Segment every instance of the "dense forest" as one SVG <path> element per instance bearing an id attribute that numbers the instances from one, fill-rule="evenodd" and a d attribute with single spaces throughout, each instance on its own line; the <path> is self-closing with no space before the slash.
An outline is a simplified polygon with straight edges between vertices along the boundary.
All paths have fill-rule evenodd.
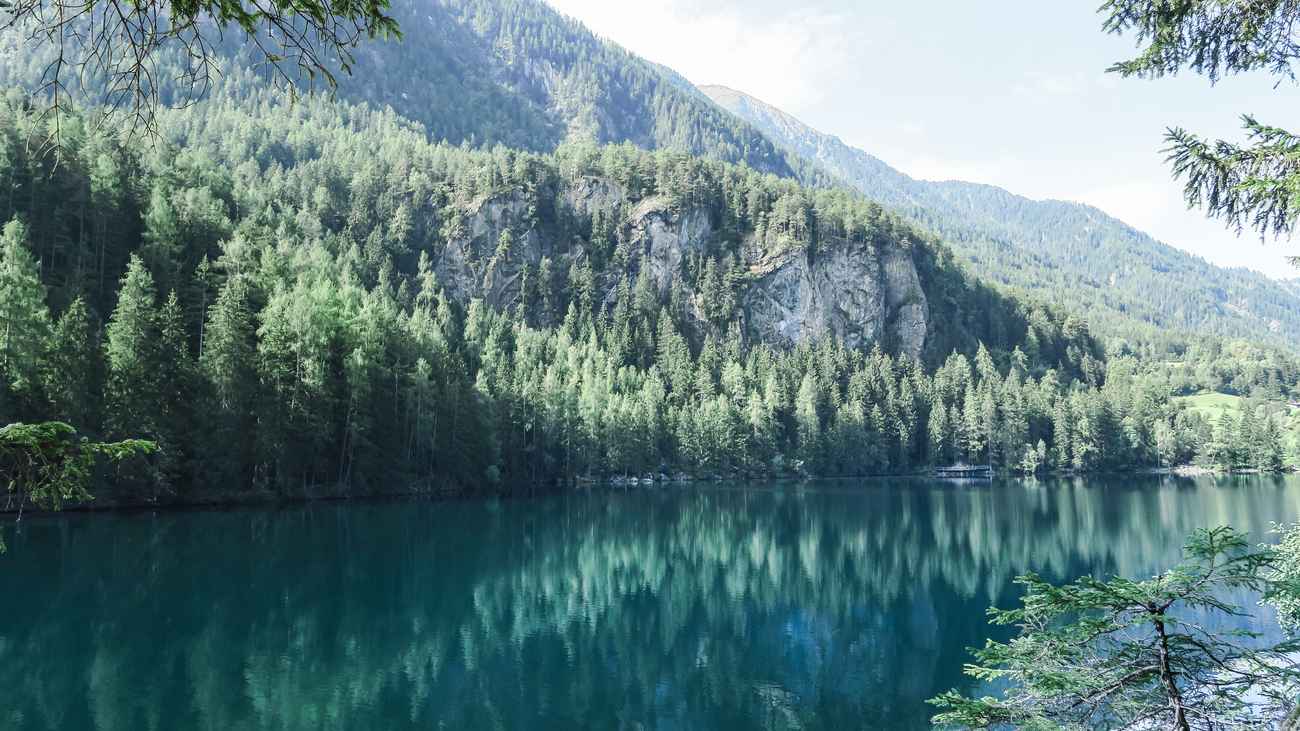
<path id="1" fill-rule="evenodd" d="M 1050 725 L 1049 719 L 1185 719 L 1295 718 L 1297 642 L 1273 643 L 1272 610 L 1284 635 L 1299 625 L 1300 537 L 1292 476 L 1174 479 L 1204 471 L 1275 473 L 1300 469 L 1300 284 L 1216 269 L 1083 205 L 1025 199 L 986 185 L 916 181 L 771 109 L 735 116 L 673 72 L 634 57 L 536 0 L 394 0 L 406 43 L 365 42 L 334 96 L 299 95 L 294 74 L 269 84 L 256 45 L 320 13 L 338 28 L 337 6 L 284 6 L 228 24 L 224 9 L 165 1 L 129 13 L 159 25 L 216 12 L 217 46 L 191 45 L 189 64 L 165 50 L 147 70 L 165 105 L 134 110 L 135 130 L 118 131 L 93 99 L 106 80 L 81 73 L 90 104 L 32 91 L 57 50 L 0 27 L 0 468 L 15 551 L 0 581 L 25 597 L 0 625 L 0 684 L 14 692 L 0 722 L 33 728 L 682 726 L 789 728 Z M 192 99 L 182 72 L 210 50 L 226 70 Z M 97 518 L 22 515 L 88 503 L 146 508 Z M 302 502 L 270 509 L 159 510 L 244 501 Z M 1281 551 L 1227 527 L 1203 530 L 1206 521 L 1280 533 Z M 696 480 L 719 483 L 711 489 L 587 489 Z M 393 495 L 475 496 L 465 500 L 315 500 Z M 1176 568 L 1141 581 L 1178 552 L 1170 536 L 1191 534 Z M 907 476 L 990 473 L 979 485 Z M 56 13 L 52 40 L 83 41 Z M 815 479 L 870 477 L 868 491 Z M 130 48 L 151 31 L 124 20 Z M 120 9 L 91 2 L 82 21 Z"/>
<path id="2" fill-rule="evenodd" d="M 705 87 L 703 93 L 675 74 L 603 40 L 538 0 L 440 0 L 423 4 L 401 0 L 391 10 L 408 34 L 404 42 L 376 40 L 359 48 L 353 75 L 340 78 L 339 99 L 387 109 L 422 126 L 431 140 L 486 149 L 496 145 L 547 154 L 566 142 L 629 143 L 648 150 L 675 150 L 750 167 L 820 189 L 849 184 L 914 224 L 941 235 L 957 256 L 980 278 L 1087 318 L 1093 333 L 1111 347 L 1161 351 L 1161 358 L 1178 358 L 1196 334 L 1248 339 L 1294 349 L 1300 342 L 1300 297 L 1293 287 L 1248 271 L 1223 269 L 1161 243 L 1090 207 L 1059 201 L 1033 201 L 987 185 L 913 180 L 866 153 L 806 127 L 758 101 L 718 87 Z M 217 47 L 221 73 L 212 92 L 222 98 L 254 99 L 267 84 L 268 69 L 257 61 L 256 51 L 232 36 Z M 33 48 L 13 29 L 0 34 L 0 83 L 33 89 L 53 56 L 53 46 Z M 163 53 L 155 70 L 166 102 L 187 102 L 180 57 Z M 91 75 L 91 89 L 103 84 Z"/>
<path id="3" fill-rule="evenodd" d="M 713 104 L 683 80 L 599 37 L 539 0 L 396 0 L 389 9 L 403 30 L 406 40 L 374 39 L 358 48 L 351 74 L 339 76 L 339 99 L 386 108 L 423 125 L 432 139 L 486 148 L 498 145 L 536 152 L 550 152 L 565 141 L 629 142 L 645 149 L 674 149 L 729 162 L 742 162 L 756 169 L 809 182 L 830 180 L 814 166 L 786 153 L 749 124 Z M 220 75 L 208 80 L 233 95 L 254 95 L 266 87 L 274 73 L 254 45 L 232 33 L 213 48 Z M 57 51 L 53 45 L 31 45 L 17 28 L 0 29 L 0 83 L 35 89 Z M 153 74 L 163 102 L 180 107 L 208 90 L 187 84 L 186 59 L 178 48 L 164 47 L 157 55 Z M 101 103 L 106 81 L 89 72 L 83 79 L 69 79 L 70 89 L 85 92 L 88 103 Z M 303 89 L 311 79 L 300 78 Z"/>
<path id="4" fill-rule="evenodd" d="M 655 473 L 782 475 L 899 472 L 963 459 L 1021 470 L 1108 470 L 1186 462 L 1279 469 L 1295 445 L 1279 401 L 1296 381 L 1295 362 L 1279 356 L 1246 359 L 1209 346 L 1175 365 L 1104 354 L 1081 319 L 982 287 L 964 273 L 944 247 L 874 205 L 842 192 L 809 190 L 745 167 L 629 147 L 566 146 L 551 155 L 430 144 L 423 129 L 388 112 L 316 101 L 290 106 L 275 94 L 221 99 L 159 116 L 166 143 L 123 144 L 106 134 L 66 123 L 63 155 L 36 154 L 28 144 L 37 121 L 28 98 L 11 90 L 2 109 L 0 305 L 4 326 L 2 410 L 8 420 L 66 419 L 94 436 L 144 436 L 161 443 L 160 454 L 130 467 L 101 495 L 110 500 L 189 500 L 246 495 L 348 494 L 453 487 L 499 490 L 588 478 Z M 746 277 L 735 257 L 755 241 L 829 257 L 834 246 L 907 247 L 917 265 L 934 323 L 917 358 L 883 339 L 854 348 L 828 336 L 785 345 L 756 340 L 743 326 Z M 626 249 L 618 205 L 577 215 L 556 201 L 564 179 L 609 180 L 677 207 L 696 206 L 718 221 L 708 245 L 680 262 L 666 291 L 654 287 Z M 563 239 L 569 266 L 521 266 L 509 300 L 449 286 L 438 274 L 475 201 L 522 196 L 524 212 L 472 266 L 491 271 L 531 238 Z M 1174 398 L 1200 388 L 1229 388 L 1254 399 L 1241 414 L 1212 423 Z"/>

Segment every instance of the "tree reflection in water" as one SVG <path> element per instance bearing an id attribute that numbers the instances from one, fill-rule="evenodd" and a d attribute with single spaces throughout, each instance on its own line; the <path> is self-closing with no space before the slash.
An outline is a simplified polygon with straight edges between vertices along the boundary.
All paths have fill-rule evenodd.
<path id="1" fill-rule="evenodd" d="M 1171 480 L 1091 479 L 966 486 L 903 480 L 772 487 L 723 486 L 577 494 L 518 502 L 387 502 L 159 514 L 70 515 L 30 520 L 0 560 L 0 728 L 118 729 L 483 728 L 917 728 L 931 713 L 923 699 L 960 683 L 967 648 L 989 636 L 984 609 L 1016 601 L 1010 578 L 1031 569 L 1061 580 L 1087 571 L 1144 576 L 1173 561 L 1184 536 L 1196 527 L 1230 523 L 1262 537 L 1268 524 L 1300 515 L 1300 478 Z"/>

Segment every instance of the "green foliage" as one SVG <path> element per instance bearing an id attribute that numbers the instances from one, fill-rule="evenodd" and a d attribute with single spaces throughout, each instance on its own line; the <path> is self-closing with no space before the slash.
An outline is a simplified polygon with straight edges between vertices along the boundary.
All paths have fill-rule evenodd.
<path id="1" fill-rule="evenodd" d="M 101 389 L 102 367 L 98 334 L 84 301 L 78 297 L 60 316 L 52 333 L 45 361 L 43 382 L 51 413 L 63 414 L 75 423 L 88 424 L 99 424 L 96 406 Z"/>
<path id="2" fill-rule="evenodd" d="M 44 289 L 40 280 L 38 264 L 28 249 L 27 227 L 16 219 L 6 224 L 0 237 L 0 376 L 6 387 L 18 396 L 29 395 L 37 385 L 38 376 L 34 366 L 40 361 L 49 326 L 49 317 L 44 300 Z"/>
<path id="3" fill-rule="evenodd" d="M 115 2 L 86 2 L 71 12 L 39 0 L 11 0 L 0 5 L 0 28 L 20 36 L 25 53 L 57 58 L 37 76 L 40 89 L 49 98 L 56 133 L 61 131 L 69 94 L 91 88 L 94 105 L 129 111 L 135 123 L 152 127 L 154 110 L 159 101 L 191 102 L 206 94 L 223 64 L 217 49 L 231 35 L 250 49 L 255 65 L 265 67 L 292 89 L 300 77 L 313 81 L 320 78 L 332 89 L 337 87 L 336 69 L 350 75 L 356 62 L 353 51 L 364 38 L 400 37 L 397 21 L 389 15 L 389 0 L 276 0 L 264 3 L 235 0 L 144 0 L 123 8 Z M 162 71 L 169 60 L 175 67 Z"/>
<path id="4" fill-rule="evenodd" d="M 1296 202 L 1300 192 L 1300 176 L 1295 173 L 1295 160 L 1300 154 L 1300 137 L 1280 128 L 1262 124 L 1248 114 L 1241 119 L 1249 140 L 1245 145 L 1222 140 L 1210 141 L 1180 128 L 1172 128 L 1166 135 L 1168 160 L 1176 178 L 1183 180 L 1185 197 L 1189 205 L 1204 208 L 1211 217 L 1222 219 L 1240 233 L 1246 227 L 1263 235 L 1286 236 L 1292 232 L 1300 209 Z"/>
<path id="5" fill-rule="evenodd" d="M 1284 630 L 1293 637 L 1300 635 L 1300 525 L 1275 528 L 1281 539 L 1276 549 L 1277 557 L 1270 579 L 1284 590 L 1274 592 L 1269 602 L 1277 612 L 1279 622 Z"/>
<path id="6" fill-rule="evenodd" d="M 155 436 L 159 430 L 156 421 L 159 402 L 158 368 L 160 364 L 159 335 L 153 278 L 134 254 L 122 279 L 117 304 L 106 327 L 105 344 L 107 379 L 105 393 L 108 430 L 114 434 L 141 433 Z"/>
<path id="7" fill-rule="evenodd" d="M 1014 626 L 1018 635 L 1007 643 L 988 641 L 965 672 L 978 680 L 1010 682 L 1002 697 L 970 698 L 952 690 L 930 701 L 941 709 L 934 723 L 982 729 L 1008 725 L 1025 728 L 1153 727 L 1179 729 L 1253 728 L 1272 724 L 1292 710 L 1300 687 L 1300 670 L 1295 661 L 1300 642 L 1262 643 L 1257 632 L 1221 629 L 1219 625 L 1244 611 L 1229 598 L 1243 592 L 1270 594 L 1285 588 L 1273 579 L 1281 561 L 1275 550 L 1249 547 L 1243 536 L 1226 527 L 1195 532 L 1184 547 L 1185 562 L 1149 580 L 1082 578 L 1058 587 L 1033 574 L 1017 579 L 1027 589 L 1019 609 L 989 611 L 992 623 Z"/>
<path id="8" fill-rule="evenodd" d="M 433 140 L 485 148 L 500 144 L 523 150 L 549 152 L 564 141 L 588 141 L 600 144 L 628 142 L 647 149 L 672 149 L 721 160 L 744 163 L 760 171 L 812 181 L 822 176 L 810 166 L 786 155 L 753 128 L 711 104 L 675 73 L 625 52 L 539 0 L 440 0 L 436 2 L 360 0 L 341 4 L 300 3 L 293 8 L 304 20 L 276 33 L 234 31 L 222 39 L 205 27 L 206 55 L 196 59 L 183 42 L 158 42 L 151 57 L 157 100 L 178 107 L 222 91 L 254 96 L 266 89 L 268 74 L 290 89 L 322 78 L 342 100 L 390 109 L 421 126 Z M 33 94 L 44 87 L 45 71 L 58 56 L 56 44 L 30 44 L 21 38 L 25 53 L 0 69 L 0 83 L 20 85 Z M 314 28 L 317 7 L 333 13 L 338 33 L 300 38 L 291 31 Z M 97 102 L 115 86 L 92 74 L 90 98 Z M 360 53 L 353 50 L 365 35 L 391 36 L 400 26 L 403 39 L 376 37 Z M 82 51 L 75 37 L 68 37 L 66 54 Z M 352 43 L 335 44 L 333 35 L 345 35 Z M 264 7 L 273 15 L 283 9 L 273 2 Z M 218 64 L 221 75 L 210 73 L 209 62 Z M 305 45 L 311 53 L 299 53 L 293 44 Z M 235 0 L 208 0 L 224 6 Z M 67 80 L 74 93 L 78 84 Z"/>
<path id="9" fill-rule="evenodd" d="M 1136 58 L 1114 64 L 1110 70 L 1126 76 L 1163 77 L 1187 68 L 1214 81 L 1225 75 L 1262 70 L 1294 82 L 1294 64 L 1300 51 L 1293 28 L 1300 16 L 1300 4 L 1292 0 L 1246 3 L 1195 0 L 1173 3 L 1154 0 L 1108 0 L 1098 11 L 1105 15 L 1104 30 L 1115 34 L 1134 33 L 1142 49 Z M 1278 127 L 1262 124 L 1247 115 L 1242 120 L 1250 141 L 1245 146 L 1225 141 L 1208 141 L 1177 127 L 1168 130 L 1166 151 L 1176 177 L 1185 180 L 1185 197 L 1190 205 L 1204 207 L 1210 216 L 1222 219 L 1239 231 L 1247 227 L 1264 234 L 1288 235 L 1295 227 L 1300 179 L 1294 163 L 1300 152 L 1300 138 Z"/>
<path id="10" fill-rule="evenodd" d="M 1292 23 L 1300 11 L 1300 5 L 1292 0 L 1257 3 L 1234 3 L 1215 0 L 1190 0 L 1174 3 L 1151 0 L 1107 0 L 1098 11 L 1106 16 L 1103 27 L 1106 32 L 1120 34 L 1133 33 L 1143 48 L 1136 58 L 1114 64 L 1111 70 L 1127 76 L 1159 77 L 1173 74 L 1185 66 L 1216 81 L 1223 75 L 1259 70 L 1294 78 L 1293 64 L 1300 49 L 1294 36 Z"/>
<path id="11" fill-rule="evenodd" d="M 41 509 L 58 510 L 67 502 L 80 502 L 92 499 L 89 489 L 93 471 L 98 461 L 120 462 L 133 456 L 147 454 L 156 450 L 156 445 L 150 441 L 134 439 L 108 443 L 92 441 L 78 434 L 74 428 L 64 422 L 45 422 L 36 424 L 14 423 L 0 428 L 0 480 L 6 487 L 6 511 L 17 505 L 20 521 L 23 508 L 29 503 Z M 0 539 L 0 552 L 4 551 L 4 542 Z"/>
<path id="12" fill-rule="evenodd" d="M 158 121 L 172 143 L 162 151 L 87 133 L 57 167 L 23 155 L 20 140 L 35 114 L 17 94 L 4 97 L 0 139 L 22 165 L 9 172 L 14 197 L 0 200 L 0 216 L 26 221 L 28 250 L 43 252 L 39 305 L 53 311 L 56 327 L 21 365 L 39 377 L 29 396 L 7 387 L 4 398 L 26 422 L 78 415 L 89 435 L 144 436 L 160 444 L 158 459 L 95 490 L 103 500 L 189 500 L 260 495 L 341 495 L 450 488 L 508 490 L 617 475 L 683 471 L 699 475 L 857 474 L 911 471 L 954 461 L 989 462 L 999 469 L 1112 470 L 1188 462 L 1213 441 L 1213 427 L 1174 399 L 1198 388 L 1220 388 L 1275 401 L 1290 393 L 1298 375 L 1293 361 L 1270 351 L 1196 345 L 1172 361 L 1123 355 L 1107 360 L 1086 323 L 1045 305 L 999 292 L 972 279 L 944 246 L 879 207 L 844 191 L 813 190 L 749 169 L 674 152 L 572 143 L 547 156 L 504 149 L 476 151 L 427 142 L 422 131 L 388 112 L 310 101 L 291 106 L 267 92 L 250 101 L 234 95 L 202 109 L 163 112 Z M 887 336 L 854 349 L 834 340 L 764 343 L 750 318 L 758 278 L 744 262 L 783 257 L 830 257 L 845 252 L 905 257 L 915 264 L 929 316 L 919 361 Z M 649 261 L 629 211 L 638 207 L 677 226 L 685 218 L 710 231 L 675 267 Z"/>

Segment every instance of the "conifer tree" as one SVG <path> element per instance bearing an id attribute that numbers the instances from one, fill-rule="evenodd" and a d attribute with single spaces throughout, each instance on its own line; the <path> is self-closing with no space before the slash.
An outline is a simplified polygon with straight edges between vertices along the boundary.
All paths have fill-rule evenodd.
<path id="1" fill-rule="evenodd" d="M 820 417 L 818 411 L 818 391 L 812 374 L 805 374 L 801 380 L 794 404 L 798 453 L 805 464 L 806 469 L 813 471 L 819 469 L 822 446 Z"/>
<path id="2" fill-rule="evenodd" d="M 1265 70 L 1285 81 L 1295 81 L 1295 65 L 1300 56 L 1300 45 L 1295 42 L 1294 26 L 1300 18 L 1300 7 L 1291 2 L 1228 3 L 1203 1 L 1171 3 L 1158 0 L 1109 0 L 1100 7 L 1107 33 L 1134 33 L 1143 49 L 1135 58 L 1115 63 L 1110 70 L 1124 76 L 1163 77 L 1187 68 L 1214 81 L 1227 75 Z M 1285 235 L 1293 232 L 1300 209 L 1294 192 L 1300 180 L 1294 161 L 1300 150 L 1300 136 L 1245 115 L 1242 122 L 1248 138 L 1247 144 L 1205 139 L 1181 128 L 1171 128 L 1166 136 L 1167 151 L 1175 176 L 1183 180 L 1188 205 L 1203 206 L 1211 217 L 1220 218 L 1238 231 L 1249 228 L 1263 236 L 1271 234 Z M 1300 257 L 1292 257 L 1293 263 L 1300 264 Z"/>
<path id="3" fill-rule="evenodd" d="M 79 296 L 61 315 L 53 330 L 43 376 L 45 393 L 50 402 L 52 412 L 84 430 L 93 432 L 99 428 L 98 406 L 103 372 L 102 355 L 97 334 L 93 328 L 85 302 Z"/>
<path id="4" fill-rule="evenodd" d="M 153 278 L 139 257 L 133 255 L 121 282 L 117 304 L 106 327 L 105 348 L 107 369 L 105 422 L 110 434 L 116 437 L 141 435 L 154 440 L 158 435 L 157 410 L 159 405 L 158 356 L 159 329 L 157 321 L 156 300 Z"/>
<path id="5" fill-rule="evenodd" d="M 936 464 L 945 464 L 950 462 L 949 448 L 950 442 L 947 412 L 943 404 L 939 402 L 932 407 L 928 422 L 927 430 L 930 461 Z"/>
<path id="6" fill-rule="evenodd" d="M 6 224 L 0 234 L 0 379 L 3 379 L 0 399 L 5 399 L 5 390 L 22 402 L 30 405 L 34 400 L 39 382 L 38 370 L 49 333 L 49 316 L 45 301 L 45 290 L 41 282 L 38 264 L 28 249 L 27 227 L 16 219 Z"/>
<path id="7" fill-rule="evenodd" d="M 1033 574 L 1017 578 L 1027 588 L 1020 609 L 990 611 L 993 623 L 1015 627 L 1018 635 L 1009 642 L 988 641 L 965 672 L 980 681 L 1006 684 L 1001 697 L 969 697 L 953 689 L 929 701 L 942 710 L 934 719 L 937 726 L 969 728 L 1163 728 L 1181 731 L 1269 727 L 1294 708 L 1300 677 L 1293 655 L 1300 650 L 1298 641 L 1267 642 L 1254 633 L 1220 632 L 1210 629 L 1245 612 L 1230 598 L 1244 594 L 1272 594 L 1287 587 L 1276 575 L 1290 568 L 1274 550 L 1252 548 L 1241 534 L 1223 527 L 1194 532 L 1185 547 L 1181 565 L 1147 580 L 1082 578 L 1058 587 Z"/>

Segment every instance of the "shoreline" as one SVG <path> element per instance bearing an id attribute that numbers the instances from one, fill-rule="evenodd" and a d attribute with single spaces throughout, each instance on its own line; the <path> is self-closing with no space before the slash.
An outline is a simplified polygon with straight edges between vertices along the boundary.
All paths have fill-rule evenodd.
<path id="1" fill-rule="evenodd" d="M 1257 470 L 1218 470 L 1190 465 L 1176 467 L 1146 468 L 1113 472 L 1080 472 L 1062 471 L 1031 475 L 995 471 L 991 477 L 940 477 L 928 471 L 837 476 L 795 475 L 773 476 L 714 475 L 697 476 L 678 473 L 670 476 L 661 473 L 638 477 L 619 475 L 597 478 L 578 478 L 568 483 L 534 487 L 515 491 L 479 491 L 469 488 L 450 487 L 437 489 L 417 488 L 384 492 L 351 494 L 337 493 L 282 495 L 248 492 L 218 497 L 204 497 L 126 502 L 92 502 L 66 506 L 59 510 L 44 510 L 28 506 L 21 511 L 24 518 L 54 515 L 62 513 L 123 513 L 221 510 L 241 508 L 277 508 L 316 503 L 356 502 L 361 503 L 419 499 L 441 502 L 489 499 L 523 500 L 581 491 L 589 492 L 598 489 L 664 489 L 675 486 L 694 486 L 740 481 L 768 484 L 778 484 L 885 479 L 927 479 L 956 484 L 978 484 L 1000 479 L 1034 480 L 1108 476 L 1154 477 L 1167 476 L 1178 478 L 1248 476 L 1284 476 L 1298 473 L 1294 468 L 1277 472 L 1261 472 Z M 19 514 L 19 508 L 0 505 L 0 515 L 13 516 Z"/>

